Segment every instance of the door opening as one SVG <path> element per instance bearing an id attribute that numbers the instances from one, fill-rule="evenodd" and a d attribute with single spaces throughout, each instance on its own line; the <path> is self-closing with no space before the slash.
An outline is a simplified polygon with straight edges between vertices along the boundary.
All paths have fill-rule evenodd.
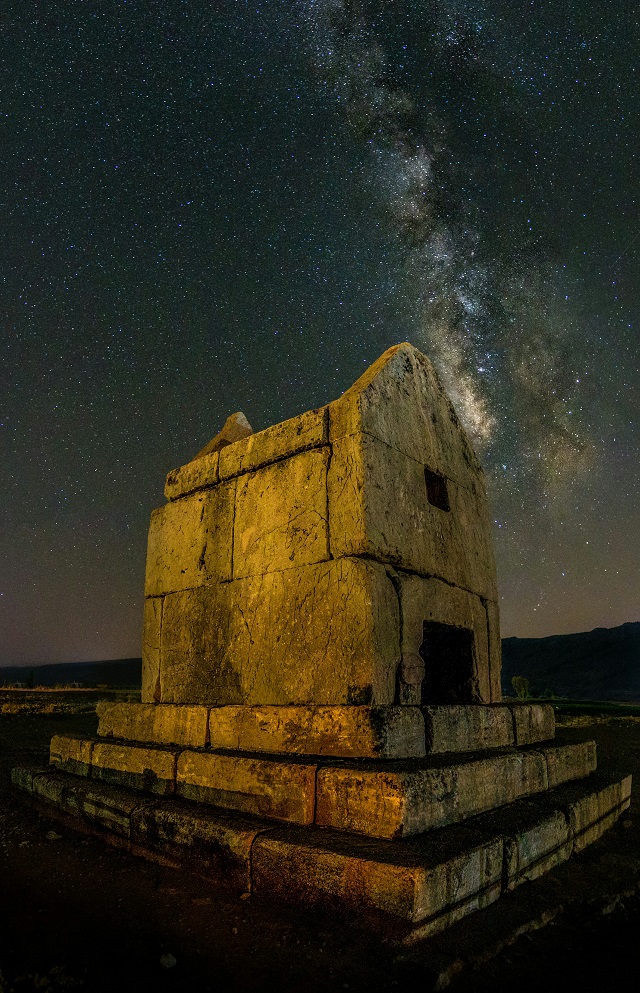
<path id="1" fill-rule="evenodd" d="M 440 623 L 425 621 L 423 627 L 423 641 L 419 651 L 425 663 L 425 675 L 422 687 L 422 703 L 427 705 L 470 704 L 479 702 L 479 690 L 474 661 L 474 632 L 468 629 Z"/>

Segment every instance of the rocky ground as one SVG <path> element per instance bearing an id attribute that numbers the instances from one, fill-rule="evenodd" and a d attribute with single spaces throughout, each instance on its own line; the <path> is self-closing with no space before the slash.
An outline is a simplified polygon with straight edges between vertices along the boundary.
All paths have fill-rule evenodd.
<path id="1" fill-rule="evenodd" d="M 319 993 L 346 989 L 374 993 L 385 990 L 422 991 L 448 986 L 453 992 L 575 988 L 618 989 L 636 979 L 640 968 L 640 800 L 636 798 L 624 820 L 602 841 L 536 883 L 526 884 L 488 909 L 423 944 L 402 946 L 393 932 L 375 933 L 363 919 L 333 917 L 270 905 L 217 890 L 207 882 L 138 858 L 62 827 L 32 810 L 25 797 L 10 792 L 9 771 L 14 764 L 44 762 L 52 733 L 94 734 L 95 715 L 1 715 L 0 720 L 0 910 L 5 918 L 0 928 L 0 993 L 75 990 L 91 993 L 177 991 Z M 594 737 L 598 742 L 600 763 L 633 772 L 640 796 L 640 719 L 582 718 L 572 722 L 567 732 L 576 739 Z"/>

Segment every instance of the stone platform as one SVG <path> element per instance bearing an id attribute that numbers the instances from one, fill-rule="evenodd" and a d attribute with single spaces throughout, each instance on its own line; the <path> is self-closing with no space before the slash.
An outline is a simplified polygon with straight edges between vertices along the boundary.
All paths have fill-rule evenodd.
<path id="1" fill-rule="evenodd" d="M 97 831 L 137 854 L 150 855 L 177 865 L 193 865 L 199 873 L 255 895 L 302 903 L 360 908 L 406 921 L 426 936 L 495 901 L 501 893 L 538 876 L 598 838 L 629 805 L 631 778 L 597 773 L 595 744 L 556 741 L 552 707 L 537 705 L 307 708 L 303 707 L 220 708 L 103 703 L 97 738 L 53 737 L 49 769 L 14 769 L 12 781 L 48 811 L 80 829 Z"/>
<path id="2" fill-rule="evenodd" d="M 296 903 L 378 911 L 382 925 L 387 914 L 407 922 L 414 937 L 425 937 L 494 902 L 504 892 L 537 877 L 599 838 L 629 805 L 631 778 L 598 773 L 485 815 L 399 841 L 384 841 L 317 827 L 278 827 L 273 821 L 227 811 L 180 797 L 161 797 L 52 769 L 18 768 L 11 774 L 15 786 L 25 791 L 51 815 L 80 830 L 96 833 L 136 854 L 154 858 L 177 867 L 195 870 L 199 875 L 260 897 Z"/>

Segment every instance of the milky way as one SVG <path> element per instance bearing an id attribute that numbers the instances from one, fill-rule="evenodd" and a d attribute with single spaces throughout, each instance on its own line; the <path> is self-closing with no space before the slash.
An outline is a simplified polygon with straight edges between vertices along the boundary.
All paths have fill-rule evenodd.
<path id="1" fill-rule="evenodd" d="M 501 419 L 517 417 L 522 433 L 520 448 L 528 474 L 548 491 L 561 483 L 565 473 L 575 476 L 590 467 L 593 445 L 584 426 L 572 417 L 570 396 L 576 396 L 578 381 L 562 349 L 566 315 L 551 314 L 556 286 L 515 251 L 506 266 L 492 257 L 483 240 L 483 232 L 464 203 L 465 162 L 453 164 L 446 123 L 423 92 L 421 101 L 398 78 L 398 67 L 385 49 L 384 32 L 389 30 L 389 18 L 381 17 L 381 4 L 341 0 L 307 0 L 305 10 L 314 67 L 329 96 L 340 103 L 352 132 L 368 147 L 373 190 L 405 250 L 406 291 L 413 304 L 414 340 L 430 354 L 478 451 L 490 449 L 503 428 Z M 449 62 L 454 72 L 461 62 L 478 63 L 477 76 L 491 55 L 482 42 L 481 26 L 447 4 L 421 3 L 398 6 L 397 20 L 431 25 L 430 44 L 435 56 Z M 410 45 L 403 44 L 396 58 L 400 61 Z"/>

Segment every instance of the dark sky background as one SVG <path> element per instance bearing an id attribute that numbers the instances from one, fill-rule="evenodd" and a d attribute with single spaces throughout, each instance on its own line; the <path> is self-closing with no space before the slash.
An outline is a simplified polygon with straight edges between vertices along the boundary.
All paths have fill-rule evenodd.
<path id="1" fill-rule="evenodd" d="M 235 410 L 243 410 L 256 430 L 336 398 L 390 345 L 408 339 L 434 360 L 486 467 L 492 507 L 504 635 L 538 636 L 638 621 L 639 486 L 638 393 L 640 35 L 634 5 L 596 3 L 296 0 L 70 0 L 3 5 L 0 115 L 1 255 L 0 664 L 139 656 L 146 533 L 150 511 L 161 503 L 165 472 L 189 460 Z"/>

